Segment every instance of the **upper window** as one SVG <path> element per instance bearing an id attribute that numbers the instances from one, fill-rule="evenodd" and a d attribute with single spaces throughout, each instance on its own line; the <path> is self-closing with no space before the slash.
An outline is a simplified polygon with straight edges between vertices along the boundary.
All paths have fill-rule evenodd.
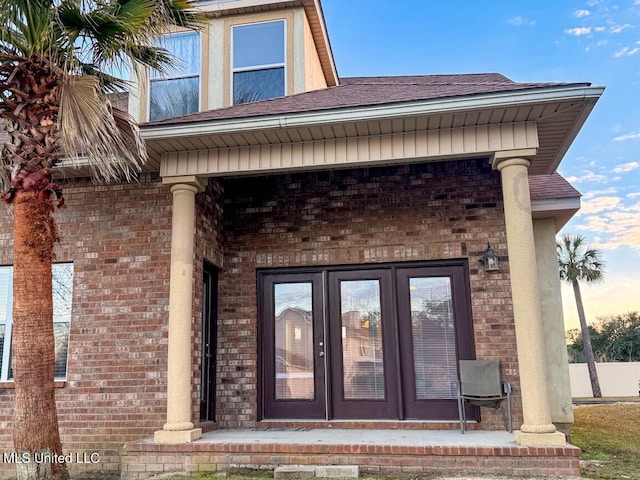
<path id="1" fill-rule="evenodd" d="M 54 336 L 55 342 L 55 379 L 66 379 L 68 345 L 71 316 L 73 280 L 73 263 L 53 264 L 52 275 Z M 12 299 L 12 288 L 13 266 L 2 266 L 0 270 L 0 382 L 13 379 L 13 373 L 11 363 Z"/>
<path id="2" fill-rule="evenodd" d="M 181 33 L 165 35 L 159 41 L 160 46 L 164 48 L 177 60 L 175 65 L 162 74 L 154 70 L 150 73 L 150 83 L 149 120 L 159 120 L 181 116 L 199 111 L 200 97 L 200 70 L 201 66 L 200 55 L 201 48 L 200 43 L 200 35 L 196 32 Z"/>
<path id="3" fill-rule="evenodd" d="M 247 103 L 286 95 L 285 92 L 285 20 L 267 22 L 242 25 L 232 27 L 233 54 L 232 59 L 232 91 L 234 104 Z"/>

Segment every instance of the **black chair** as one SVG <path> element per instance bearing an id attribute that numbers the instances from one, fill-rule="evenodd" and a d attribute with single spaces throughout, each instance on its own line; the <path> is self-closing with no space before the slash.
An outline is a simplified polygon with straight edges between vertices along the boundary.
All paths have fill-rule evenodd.
<path id="1" fill-rule="evenodd" d="M 511 386 L 509 382 L 502 382 L 500 378 L 499 361 L 495 360 L 459 360 L 459 367 L 460 380 L 458 384 L 458 405 L 461 434 L 466 432 L 466 421 L 465 403 L 482 407 L 489 407 L 495 409 L 500 409 L 507 431 L 512 433 L 512 419 Z M 506 413 L 504 404 L 506 399 Z"/>

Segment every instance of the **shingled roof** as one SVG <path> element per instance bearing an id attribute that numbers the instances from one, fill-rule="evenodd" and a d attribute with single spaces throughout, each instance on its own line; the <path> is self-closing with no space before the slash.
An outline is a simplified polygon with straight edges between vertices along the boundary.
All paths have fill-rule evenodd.
<path id="1" fill-rule="evenodd" d="M 341 79 L 338 86 L 251 103 L 237 105 L 144 124 L 150 126 L 179 124 L 204 121 L 232 119 L 284 114 L 399 103 L 442 98 L 524 90 L 548 87 L 571 85 L 589 85 L 584 84 L 550 83 L 517 83 L 500 74 L 494 73 L 431 75 L 417 76 L 353 77 Z"/>
<path id="2" fill-rule="evenodd" d="M 581 198 L 580 192 L 574 188 L 571 184 L 558 173 L 548 175 L 539 175 L 529 176 L 528 181 L 529 179 L 530 196 L 532 200 L 540 201 L 543 200 L 556 200 L 560 199 Z"/>

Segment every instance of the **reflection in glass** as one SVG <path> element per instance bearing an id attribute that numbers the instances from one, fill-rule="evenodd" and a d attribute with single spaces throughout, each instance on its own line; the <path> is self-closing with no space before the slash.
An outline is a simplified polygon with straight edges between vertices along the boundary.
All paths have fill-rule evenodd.
<path id="1" fill-rule="evenodd" d="M 380 289 L 379 280 L 362 280 L 360 281 L 344 281 L 340 282 L 341 318 L 342 353 L 343 361 L 343 383 L 345 399 L 385 399 L 385 393 L 381 314 Z"/>
<path id="2" fill-rule="evenodd" d="M 291 399 L 313 400 L 315 396 L 314 376 L 313 331 L 312 293 L 312 283 L 288 283 L 274 285 L 275 350 L 276 374 L 275 381 L 276 385 L 275 392 L 276 399 L 282 400 Z"/>
<path id="3" fill-rule="evenodd" d="M 200 35 L 195 32 L 186 32 L 161 36 L 158 44 L 178 60 L 172 67 L 163 72 L 152 70 L 150 76 L 149 120 L 158 120 L 181 116 L 199 111 L 200 97 L 199 93 L 200 85 Z"/>
<path id="4" fill-rule="evenodd" d="M 233 104 L 249 103 L 261 100 L 284 96 L 285 91 L 284 84 L 284 67 L 238 72 L 234 73 L 234 93 Z"/>
<path id="5" fill-rule="evenodd" d="M 448 277 L 436 278 L 410 278 L 409 283 L 411 306 L 411 322 L 413 342 L 413 358 L 415 371 L 416 393 L 418 400 L 427 399 L 444 399 L 455 398 L 457 373 L 456 362 L 456 352 L 450 280 Z"/>
<path id="6" fill-rule="evenodd" d="M 285 63 L 284 48 L 285 43 L 284 38 L 284 21 L 275 21 L 273 22 L 258 23 L 236 26 L 233 27 L 233 65 L 234 69 Z"/>

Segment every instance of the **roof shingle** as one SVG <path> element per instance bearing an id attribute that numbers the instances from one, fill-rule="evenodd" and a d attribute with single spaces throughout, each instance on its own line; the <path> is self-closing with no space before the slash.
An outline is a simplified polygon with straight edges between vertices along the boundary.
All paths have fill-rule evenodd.
<path id="1" fill-rule="evenodd" d="M 574 84 L 562 83 L 517 83 L 498 73 L 481 73 L 479 74 L 463 74 L 410 76 L 360 77 L 342 78 L 338 86 L 251 103 L 237 105 L 144 124 L 149 126 L 178 124 L 214 120 L 222 120 L 271 115 L 309 112 L 324 110 L 388 104 L 461 96 L 513 91 Z"/>

